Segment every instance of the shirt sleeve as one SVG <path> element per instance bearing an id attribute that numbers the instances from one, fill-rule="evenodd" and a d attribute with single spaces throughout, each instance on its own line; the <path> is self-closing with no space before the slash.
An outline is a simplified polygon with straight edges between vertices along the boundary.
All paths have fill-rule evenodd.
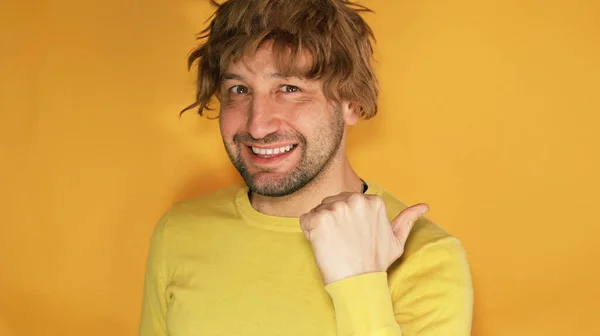
<path id="1" fill-rule="evenodd" d="M 167 309 L 166 296 L 166 283 L 167 285 L 165 266 L 165 230 L 166 214 L 159 222 L 155 228 L 151 240 L 147 261 L 143 292 L 142 309 L 139 331 L 139 336 L 167 336 L 166 323 L 166 313 Z"/>
<path id="2" fill-rule="evenodd" d="M 365 274 L 338 281 L 325 286 L 334 304 L 338 334 L 340 336 L 444 336 L 448 335 L 463 336 L 470 335 L 472 316 L 473 294 L 469 267 L 464 250 L 457 239 L 449 237 L 423 247 L 401 263 L 390 287 L 387 272 Z"/>

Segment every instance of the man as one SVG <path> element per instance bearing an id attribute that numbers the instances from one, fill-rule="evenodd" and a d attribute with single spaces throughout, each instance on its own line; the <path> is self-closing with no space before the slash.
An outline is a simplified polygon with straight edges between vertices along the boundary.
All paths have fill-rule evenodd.
<path id="1" fill-rule="evenodd" d="M 408 207 L 375 184 L 365 182 L 351 169 L 345 154 L 346 129 L 360 119 L 373 117 L 377 110 L 377 81 L 370 63 L 372 32 L 358 13 L 367 9 L 344 0 L 231 0 L 221 4 L 204 35 L 207 41 L 190 55 L 190 64 L 198 62 L 198 88 L 196 105 L 201 115 L 214 95 L 220 100 L 219 124 L 225 148 L 231 160 L 246 182 L 245 186 L 227 188 L 216 193 L 177 204 L 159 222 L 153 235 L 148 260 L 140 335 L 428 335 L 469 335 L 473 300 L 468 262 L 459 241 L 422 216 L 428 209 L 424 203 Z"/>

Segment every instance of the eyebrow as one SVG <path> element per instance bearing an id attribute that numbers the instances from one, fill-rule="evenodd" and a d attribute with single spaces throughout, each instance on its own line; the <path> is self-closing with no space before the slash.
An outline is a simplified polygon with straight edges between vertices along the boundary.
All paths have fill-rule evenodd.
<path id="1" fill-rule="evenodd" d="M 232 73 L 224 73 L 222 77 L 223 77 L 223 80 L 239 80 L 243 81 L 244 77 L 238 74 Z M 287 78 L 281 73 L 272 73 L 264 77 L 272 79 L 277 78 L 275 79 Z M 294 77 L 296 76 L 291 76 Z"/>
<path id="2" fill-rule="evenodd" d="M 243 77 L 240 75 L 232 73 L 224 73 L 222 77 L 224 81 L 225 80 L 243 80 Z"/>

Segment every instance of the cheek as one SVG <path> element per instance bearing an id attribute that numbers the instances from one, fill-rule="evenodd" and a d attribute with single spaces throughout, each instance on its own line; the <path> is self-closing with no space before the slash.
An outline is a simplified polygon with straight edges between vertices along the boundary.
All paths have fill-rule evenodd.
<path id="1" fill-rule="evenodd" d="M 294 109 L 290 116 L 289 122 L 293 125 L 293 127 L 308 138 L 312 135 L 323 131 L 327 132 L 330 126 L 331 119 L 334 118 L 333 111 L 328 110 L 324 104 L 306 104 L 298 108 Z"/>
<path id="2" fill-rule="evenodd" d="M 231 141 L 234 135 L 243 130 L 243 126 L 246 122 L 246 118 L 244 114 L 239 112 L 239 110 L 231 109 L 221 109 L 219 116 L 219 125 L 221 134 L 223 138 L 227 141 Z"/>

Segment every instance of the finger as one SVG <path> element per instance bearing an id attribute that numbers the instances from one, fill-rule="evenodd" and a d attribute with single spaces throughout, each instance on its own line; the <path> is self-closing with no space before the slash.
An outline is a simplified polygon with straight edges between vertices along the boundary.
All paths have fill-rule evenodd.
<path id="1" fill-rule="evenodd" d="M 309 212 L 309 214 L 313 214 L 321 211 L 328 210 L 333 210 L 333 206 L 334 202 L 330 202 L 332 203 L 323 203 L 318 205 Z"/>
<path id="2" fill-rule="evenodd" d="M 335 203 L 329 203 L 327 204 L 321 204 L 314 208 L 308 213 L 303 214 L 299 218 L 300 225 L 302 230 L 309 233 L 316 228 L 319 222 L 319 218 L 323 215 L 318 213 L 322 212 L 327 211 L 335 212 Z"/>
<path id="3" fill-rule="evenodd" d="M 342 192 L 342 193 L 324 198 L 321 202 L 321 204 L 328 204 L 333 203 L 337 201 L 345 201 L 348 197 L 348 196 L 352 194 L 353 193 L 346 192 Z"/>
<path id="4" fill-rule="evenodd" d="M 306 240 L 310 241 L 310 233 L 312 232 L 308 231 L 304 231 L 303 229 L 303 233 L 306 239 Z"/>
<path id="5" fill-rule="evenodd" d="M 302 231 L 306 233 L 307 232 L 308 232 L 312 229 L 311 225 L 312 211 L 311 213 L 307 213 L 300 216 L 299 219 L 299 223 Z"/>
<path id="6" fill-rule="evenodd" d="M 309 233 L 316 228 L 319 221 L 318 219 L 319 217 L 318 211 L 322 211 L 321 207 L 329 207 L 329 205 L 322 205 L 324 206 L 319 206 L 311 211 L 311 212 L 301 215 L 299 219 L 300 225 L 301 228 L 303 232 L 307 232 Z"/>
<path id="7" fill-rule="evenodd" d="M 402 211 L 392 220 L 391 224 L 395 235 L 403 245 L 406 241 L 416 221 L 426 213 L 428 212 L 429 208 L 427 204 L 421 203 L 407 208 Z"/>

